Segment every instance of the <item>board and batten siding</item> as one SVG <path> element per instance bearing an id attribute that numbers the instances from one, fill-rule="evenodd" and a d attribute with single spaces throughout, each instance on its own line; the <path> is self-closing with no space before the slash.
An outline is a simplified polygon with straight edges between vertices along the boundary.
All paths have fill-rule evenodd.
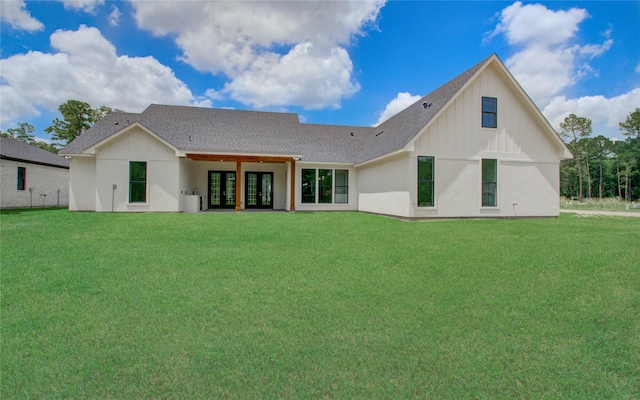
<path id="1" fill-rule="evenodd" d="M 496 65 L 489 65 L 414 142 L 410 158 L 412 216 L 418 217 L 499 216 L 557 216 L 559 212 L 559 158 L 561 149 L 551 138 L 542 122 Z M 417 207 L 417 156 L 433 156 L 435 160 L 435 207 Z M 481 207 L 482 159 L 498 159 L 498 207 Z M 497 128 L 490 129 L 481 127 L 482 111 L 482 96 L 498 98 Z"/>
<path id="2" fill-rule="evenodd" d="M 490 64 L 407 146 L 404 152 L 358 167 L 359 197 L 359 211 L 408 217 L 488 217 L 535 216 L 557 216 L 559 212 L 559 160 L 563 150 L 548 131 L 547 127 L 498 65 Z M 417 156 L 434 157 L 434 207 L 417 207 Z M 497 207 L 482 207 L 482 159 L 498 159 Z M 498 98 L 497 129 L 482 128 L 482 96 Z"/>

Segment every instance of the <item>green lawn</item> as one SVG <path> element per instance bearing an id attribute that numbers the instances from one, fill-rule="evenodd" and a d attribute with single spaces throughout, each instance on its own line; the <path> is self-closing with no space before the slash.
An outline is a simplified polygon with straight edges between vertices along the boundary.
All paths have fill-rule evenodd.
<path id="1" fill-rule="evenodd" d="M 556 219 L 431 221 L 411 223 L 362 213 L 121 214 L 71 213 L 63 209 L 1 213 L 1 398 L 127 398 L 429 398 L 634 399 L 640 394 L 640 224 L 637 219 L 564 215 Z"/>

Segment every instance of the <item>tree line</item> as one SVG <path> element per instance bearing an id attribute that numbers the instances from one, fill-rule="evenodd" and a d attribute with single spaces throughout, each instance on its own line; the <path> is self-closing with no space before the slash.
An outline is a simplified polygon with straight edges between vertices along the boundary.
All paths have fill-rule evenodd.
<path id="1" fill-rule="evenodd" d="M 637 108 L 629 114 L 624 122 L 619 123 L 619 127 L 625 137 L 625 140 L 613 140 L 601 135 L 592 136 L 592 121 L 585 117 L 581 117 L 571 113 L 560 125 L 560 135 L 574 155 L 572 160 L 562 160 L 560 166 L 560 195 L 580 201 L 586 198 L 610 198 L 617 197 L 623 201 L 632 201 L 640 199 L 640 109 Z"/>
<path id="2" fill-rule="evenodd" d="M 103 105 L 97 108 L 93 108 L 88 103 L 76 100 L 69 100 L 57 108 L 63 119 L 55 118 L 51 125 L 45 129 L 45 132 L 51 135 L 51 139 L 56 142 L 49 143 L 37 140 L 35 134 L 36 129 L 33 125 L 23 122 L 18 123 L 16 128 L 10 128 L 5 131 L 0 133 L 1 136 L 20 140 L 43 149 L 57 154 L 59 150 L 93 125 L 108 114 L 114 111 L 119 111 Z"/>

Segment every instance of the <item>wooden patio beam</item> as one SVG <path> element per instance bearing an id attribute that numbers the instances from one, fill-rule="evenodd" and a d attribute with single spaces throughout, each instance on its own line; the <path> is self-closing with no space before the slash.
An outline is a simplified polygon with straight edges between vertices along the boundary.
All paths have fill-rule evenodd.
<path id="1" fill-rule="evenodd" d="M 295 159 L 293 159 L 289 162 L 291 162 L 290 193 L 290 211 L 295 211 L 295 174 L 296 168 L 295 163 Z"/>
<path id="2" fill-rule="evenodd" d="M 235 196 L 235 211 L 240 213 L 241 209 L 241 189 L 242 185 L 241 166 L 241 162 L 240 160 L 236 160 L 236 173 Z"/>
<path id="3" fill-rule="evenodd" d="M 294 160 L 293 157 L 264 156 L 242 156 L 230 155 L 202 154 L 198 154 L 188 153 L 186 157 L 198 161 L 216 161 L 239 162 L 260 162 L 281 163 Z"/>

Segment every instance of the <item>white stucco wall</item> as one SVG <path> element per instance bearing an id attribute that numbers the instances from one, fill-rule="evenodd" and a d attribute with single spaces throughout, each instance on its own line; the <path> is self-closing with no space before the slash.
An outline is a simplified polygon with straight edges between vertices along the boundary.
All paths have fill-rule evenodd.
<path id="1" fill-rule="evenodd" d="M 387 158 L 380 162 L 366 165 L 357 169 L 358 179 L 358 207 L 360 211 L 407 217 L 411 217 L 411 205 L 410 188 L 413 181 L 412 174 L 409 170 L 409 160 L 407 152 Z"/>
<path id="2" fill-rule="evenodd" d="M 347 164 L 319 163 L 313 163 L 297 162 L 295 176 L 296 181 L 295 206 L 296 211 L 354 211 L 358 210 L 358 188 L 359 174 L 351 165 Z M 349 181 L 348 196 L 348 203 L 335 203 L 335 189 L 333 193 L 332 199 L 334 203 L 302 203 L 302 195 L 301 191 L 302 185 L 302 169 L 317 169 L 348 170 Z M 333 183 L 335 187 L 335 177 Z"/>
<path id="3" fill-rule="evenodd" d="M 499 164 L 499 185 L 504 187 L 499 189 L 499 195 L 498 200 L 502 215 L 525 216 L 559 216 L 559 196 L 558 192 L 559 182 L 558 164 L 529 163 L 504 161 Z"/>
<path id="4" fill-rule="evenodd" d="M 46 166 L 27 162 L 8 160 L 2 159 L 0 163 L 0 208 L 33 207 L 50 207 L 66 207 L 69 203 L 69 169 Z M 25 190 L 17 190 L 17 173 L 18 167 L 26 168 Z"/>
<path id="5" fill-rule="evenodd" d="M 75 156 L 70 158 L 69 209 L 72 211 L 95 211 L 96 203 L 95 179 L 96 173 L 96 165 L 95 158 L 91 157 L 79 157 Z"/>
<path id="6" fill-rule="evenodd" d="M 130 130 L 96 148 L 95 187 L 96 196 L 95 211 L 118 211 L 127 212 L 146 211 L 175 212 L 180 211 L 180 162 L 174 151 L 158 140 L 140 128 L 134 127 Z M 131 161 L 147 161 L 147 194 L 145 203 L 129 203 L 129 165 Z M 116 189 L 112 190 L 115 183 Z"/>

